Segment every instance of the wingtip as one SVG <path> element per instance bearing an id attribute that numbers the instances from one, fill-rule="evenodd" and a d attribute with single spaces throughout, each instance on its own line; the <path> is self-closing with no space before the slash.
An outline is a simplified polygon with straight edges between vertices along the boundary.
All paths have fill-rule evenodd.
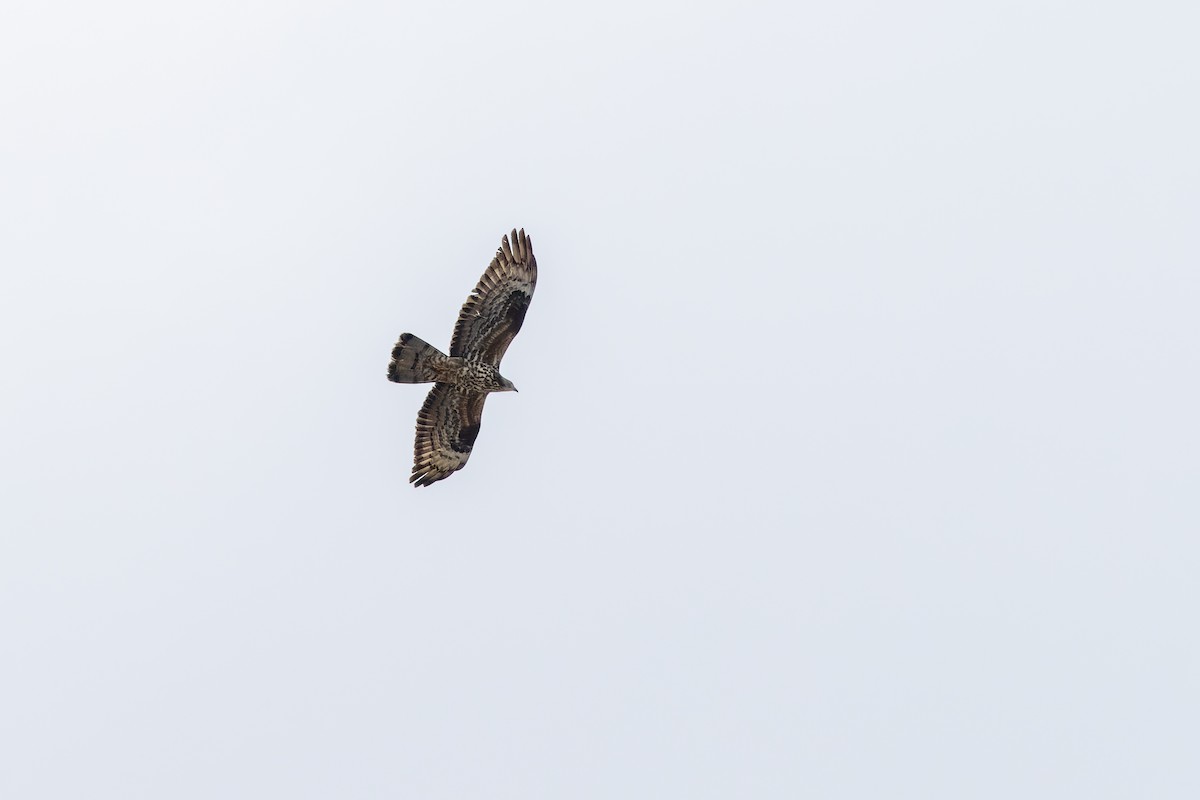
<path id="1" fill-rule="evenodd" d="M 518 229 L 514 228 L 511 232 L 503 237 L 503 241 L 510 242 L 510 246 L 504 249 L 505 253 L 510 256 L 511 260 L 519 263 L 524 262 L 530 259 L 532 255 L 532 243 L 523 227 Z"/>

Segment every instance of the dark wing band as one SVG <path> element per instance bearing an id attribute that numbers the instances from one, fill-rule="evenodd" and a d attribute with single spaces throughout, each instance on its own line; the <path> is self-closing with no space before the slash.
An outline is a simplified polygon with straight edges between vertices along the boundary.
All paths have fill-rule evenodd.
<path id="1" fill-rule="evenodd" d="M 409 481 L 417 486 L 427 486 L 449 476 L 466 464 L 479 430 L 486 393 L 465 392 L 450 383 L 437 383 L 428 395 L 418 415 L 414 453 L 414 465 Z"/>
<path id="2" fill-rule="evenodd" d="M 508 236 L 503 237 L 500 248 L 462 308 L 452 338 L 450 355 L 456 357 L 478 358 L 497 367 L 509 345 L 521 327 L 536 285 L 537 270 L 531 242 L 523 230 L 513 231 L 511 244 Z"/>

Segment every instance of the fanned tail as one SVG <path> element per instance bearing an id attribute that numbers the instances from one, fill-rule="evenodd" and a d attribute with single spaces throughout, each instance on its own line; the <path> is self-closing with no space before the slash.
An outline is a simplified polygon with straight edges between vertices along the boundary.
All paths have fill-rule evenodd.
<path id="1" fill-rule="evenodd" d="M 394 347 L 388 370 L 388 380 L 399 383 L 418 383 L 435 382 L 449 359 L 445 354 L 421 339 L 409 333 L 403 333 Z"/>

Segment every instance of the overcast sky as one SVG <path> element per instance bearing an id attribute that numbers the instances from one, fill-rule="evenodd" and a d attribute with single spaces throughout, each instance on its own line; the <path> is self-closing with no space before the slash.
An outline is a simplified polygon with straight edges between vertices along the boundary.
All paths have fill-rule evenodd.
<path id="1" fill-rule="evenodd" d="M 1200 796 L 1200 500 L 1200 109 L 1200 11 L 1181 2 L 478 3 L 6 3 L 0 11 L 0 488 L 0 794 L 7 798 L 866 798 L 1192 798 Z M 490 398 L 470 465 L 427 490 L 408 486 L 415 417 L 426 390 L 385 381 L 390 347 L 404 330 L 447 348 L 457 311 L 507 230 L 526 228 L 541 267 L 537 294 L 502 369 L 522 390 Z"/>

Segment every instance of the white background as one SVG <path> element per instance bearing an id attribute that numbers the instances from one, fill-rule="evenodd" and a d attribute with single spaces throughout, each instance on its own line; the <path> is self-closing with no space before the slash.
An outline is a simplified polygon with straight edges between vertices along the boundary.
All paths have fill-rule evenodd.
<path id="1" fill-rule="evenodd" d="M 0 10 L 0 481 L 0 794 L 7 798 L 1195 798 L 1200 792 L 1200 647 L 1198 643 L 1200 187 L 1200 13 L 1188 2 L 504 3 L 8 3 Z M 509 228 L 526 227 L 541 266 L 537 296 L 502 368 L 522 392 L 492 397 L 468 468 L 427 490 L 407 486 L 414 424 L 425 388 L 387 383 L 388 350 L 403 330 L 446 348 L 458 308 Z"/>

